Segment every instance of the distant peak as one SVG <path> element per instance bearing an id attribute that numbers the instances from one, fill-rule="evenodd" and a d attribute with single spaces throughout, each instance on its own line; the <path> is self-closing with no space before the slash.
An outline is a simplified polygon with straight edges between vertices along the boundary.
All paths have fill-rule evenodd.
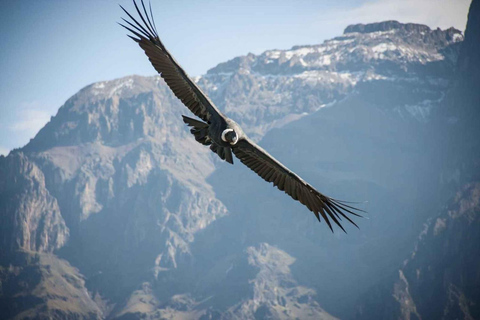
<path id="1" fill-rule="evenodd" d="M 426 25 L 412 23 L 408 23 L 404 24 L 394 20 L 389 21 L 385 21 L 376 23 L 364 24 L 356 24 L 350 25 L 344 30 L 344 34 L 351 33 L 369 33 L 383 31 L 387 31 L 397 29 L 401 29 L 406 31 L 429 32 L 432 30 Z"/>

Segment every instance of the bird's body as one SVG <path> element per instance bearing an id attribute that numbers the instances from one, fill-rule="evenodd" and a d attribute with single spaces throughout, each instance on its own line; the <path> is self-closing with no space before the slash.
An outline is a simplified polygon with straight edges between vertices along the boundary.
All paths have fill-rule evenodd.
<path id="1" fill-rule="evenodd" d="M 224 115 L 202 91 L 188 76 L 161 42 L 155 28 L 151 7 L 149 16 L 142 0 L 143 15 L 134 0 L 134 4 L 143 24 L 134 19 L 126 10 L 122 8 L 133 21 L 133 23 L 123 19 L 129 26 L 122 25 L 137 37 L 129 36 L 140 45 L 145 52 L 154 67 L 159 73 L 176 96 L 188 108 L 203 121 L 183 116 L 184 122 L 191 127 L 191 132 L 199 143 L 206 145 L 222 159 L 233 164 L 232 152 L 240 161 L 268 182 L 272 182 L 275 186 L 303 204 L 320 220 L 320 216 L 324 219 L 333 232 L 332 225 L 329 219 L 333 220 L 341 229 L 345 231 L 340 222 L 343 218 L 356 225 L 346 214 L 359 215 L 353 211 L 359 210 L 343 202 L 323 195 L 250 139 L 236 122 Z"/>
<path id="2" fill-rule="evenodd" d="M 247 137 L 239 125 L 234 121 L 220 114 L 217 120 L 206 123 L 184 116 L 183 119 L 186 124 L 192 127 L 191 131 L 197 141 L 205 145 L 210 145 L 211 150 L 216 153 L 221 159 L 233 164 L 232 148 L 238 141 Z"/>

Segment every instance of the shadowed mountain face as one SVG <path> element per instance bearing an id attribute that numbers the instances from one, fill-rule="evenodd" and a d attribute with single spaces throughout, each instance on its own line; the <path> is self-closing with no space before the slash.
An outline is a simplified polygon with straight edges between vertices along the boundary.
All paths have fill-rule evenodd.
<path id="1" fill-rule="evenodd" d="M 400 268 L 387 279 L 372 289 L 363 297 L 357 307 L 357 319 L 365 319 L 379 318 L 387 319 L 478 319 L 480 315 L 480 309 L 478 305 L 480 294 L 478 275 L 480 268 L 480 251 L 478 246 L 480 239 L 480 182 L 467 184 L 459 190 L 449 205 L 441 209 L 437 215 L 431 218 L 425 223 L 413 249 Z"/>
<path id="2" fill-rule="evenodd" d="M 478 120 L 480 116 L 479 76 L 480 72 L 480 2 L 476 0 L 471 3 L 465 37 L 460 53 L 456 70 L 450 89 L 436 113 L 432 128 L 444 151 L 437 154 L 442 157 L 440 175 L 443 194 L 446 200 L 441 202 L 445 205 L 429 217 L 418 236 L 415 244 L 401 266 L 384 281 L 373 287 L 358 303 L 356 316 L 360 319 L 371 319 L 379 316 L 384 319 L 478 319 L 480 315 L 478 303 L 480 299 L 480 284 L 479 280 L 480 260 L 479 240 L 480 230 L 479 219 L 480 215 L 479 166 L 480 153 Z"/>
<path id="3" fill-rule="evenodd" d="M 233 167 L 219 160 L 206 148 L 196 142 L 180 118 L 189 112 L 173 95 L 160 77 L 145 78 L 136 76 L 90 85 L 68 100 L 55 117 L 24 148 L 12 151 L 8 157 L 0 157 L 0 224 L 2 247 L 0 258 L 0 306 L 7 317 L 72 317 L 90 319 L 110 318 L 275 319 L 318 319 L 353 318 L 359 298 L 377 285 L 387 285 L 411 251 L 425 221 L 432 219 L 451 194 L 450 183 L 458 183 L 452 166 L 443 162 L 443 149 L 437 139 L 441 109 L 452 80 L 463 37 L 458 30 L 431 30 L 425 26 L 388 21 L 379 24 L 349 26 L 343 35 L 319 45 L 296 47 L 289 50 L 271 50 L 257 56 L 250 54 L 218 65 L 205 75 L 195 79 L 220 108 L 237 122 L 268 151 L 327 195 L 346 200 L 358 200 L 370 219 L 357 219 L 361 229 L 348 228 L 348 236 L 337 230 L 333 234 L 302 206 L 271 187 L 238 162 Z"/>

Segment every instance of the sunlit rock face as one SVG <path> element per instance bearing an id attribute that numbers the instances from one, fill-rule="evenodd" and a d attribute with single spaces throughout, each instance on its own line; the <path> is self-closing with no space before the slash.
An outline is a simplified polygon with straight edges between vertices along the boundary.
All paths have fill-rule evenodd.
<path id="1" fill-rule="evenodd" d="M 57 201 L 50 193 L 46 187 L 44 174 L 35 162 L 23 153 L 19 152 L 7 158 L 0 158 L 0 174 L 2 178 L 0 182 L 0 219 L 1 243 L 2 251 L 10 253 L 19 250 L 45 252 L 51 252 L 62 247 L 67 241 L 69 237 L 69 230 L 63 218 Z"/>
<path id="2" fill-rule="evenodd" d="M 445 200 L 438 192 L 439 181 L 456 181 L 455 171 L 445 169 L 440 161 L 435 118 L 451 83 L 463 37 L 458 30 L 432 30 L 425 26 L 388 21 L 384 23 L 348 26 L 343 35 L 320 44 L 246 55 L 221 64 L 195 80 L 224 112 L 242 125 L 244 130 L 274 155 L 324 193 L 346 200 L 370 201 L 363 205 L 369 219 L 357 221 L 362 229 L 347 228 L 348 234 L 332 233 L 303 207 L 270 186 L 236 161 L 235 167 L 220 161 L 210 150 L 196 142 L 180 117 L 190 112 L 176 99 L 161 78 L 132 76 L 88 85 L 70 98 L 29 144 L 0 159 L 0 223 L 2 250 L 0 257 L 0 307 L 10 316 L 27 316 L 40 312 L 41 317 L 96 319 L 100 318 L 283 319 L 329 319 L 354 317 L 358 299 L 381 281 L 377 274 L 396 274 L 409 255 L 425 222 Z M 439 219 L 437 234 L 445 234 L 443 224 Z M 398 296 L 414 299 L 399 289 Z M 404 282 L 411 276 L 402 270 Z"/>

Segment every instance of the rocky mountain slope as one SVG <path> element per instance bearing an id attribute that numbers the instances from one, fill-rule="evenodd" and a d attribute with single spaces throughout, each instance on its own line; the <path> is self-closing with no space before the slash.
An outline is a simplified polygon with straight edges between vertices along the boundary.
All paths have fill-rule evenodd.
<path id="1" fill-rule="evenodd" d="M 479 273 L 480 267 L 479 234 L 479 196 L 479 172 L 480 146 L 478 142 L 479 130 L 476 122 L 480 115 L 480 97 L 478 89 L 478 77 L 480 69 L 480 1 L 473 1 L 470 8 L 465 38 L 458 61 L 458 65 L 450 89 L 436 113 L 432 128 L 441 142 L 441 146 L 445 151 L 441 154 L 441 192 L 447 200 L 444 206 L 428 219 L 409 255 L 401 267 L 372 289 L 357 305 L 357 319 L 368 319 L 380 315 L 385 319 L 480 319 L 480 310 L 478 306 L 480 299 L 480 290 Z"/>
<path id="2" fill-rule="evenodd" d="M 369 220 L 360 220 L 361 229 L 348 228 L 349 234 L 332 234 L 301 206 L 262 181 L 238 162 L 234 167 L 221 162 L 193 139 L 180 117 L 188 113 L 159 77 L 130 77 L 92 84 L 70 98 L 29 144 L 0 159 L 0 223 L 2 250 L 0 257 L 0 306 L 5 318 L 18 317 L 99 319 L 172 318 L 199 319 L 286 318 L 316 319 L 351 318 L 356 313 L 355 304 L 359 297 L 381 281 L 377 275 L 394 273 L 413 246 L 425 220 L 442 204 L 436 188 L 443 165 L 438 159 L 438 148 L 426 153 L 436 138 L 432 133 L 435 113 L 451 82 L 463 37 L 458 30 L 432 30 L 425 26 L 388 21 L 383 23 L 349 26 L 342 36 L 314 46 L 304 46 L 235 58 L 212 69 L 196 81 L 222 109 L 275 156 L 327 194 L 343 199 L 365 201 Z"/>
<path id="3" fill-rule="evenodd" d="M 465 185 L 455 196 L 451 204 L 442 210 L 438 216 L 429 220 L 420 234 L 411 254 L 404 262 L 402 267 L 384 283 L 374 288 L 362 300 L 362 304 L 358 305 L 357 318 L 362 319 L 380 318 L 385 319 L 479 319 L 480 311 L 478 304 L 480 297 L 480 288 L 478 280 L 478 270 L 480 270 L 480 250 L 478 245 L 480 241 L 480 182 Z"/>

